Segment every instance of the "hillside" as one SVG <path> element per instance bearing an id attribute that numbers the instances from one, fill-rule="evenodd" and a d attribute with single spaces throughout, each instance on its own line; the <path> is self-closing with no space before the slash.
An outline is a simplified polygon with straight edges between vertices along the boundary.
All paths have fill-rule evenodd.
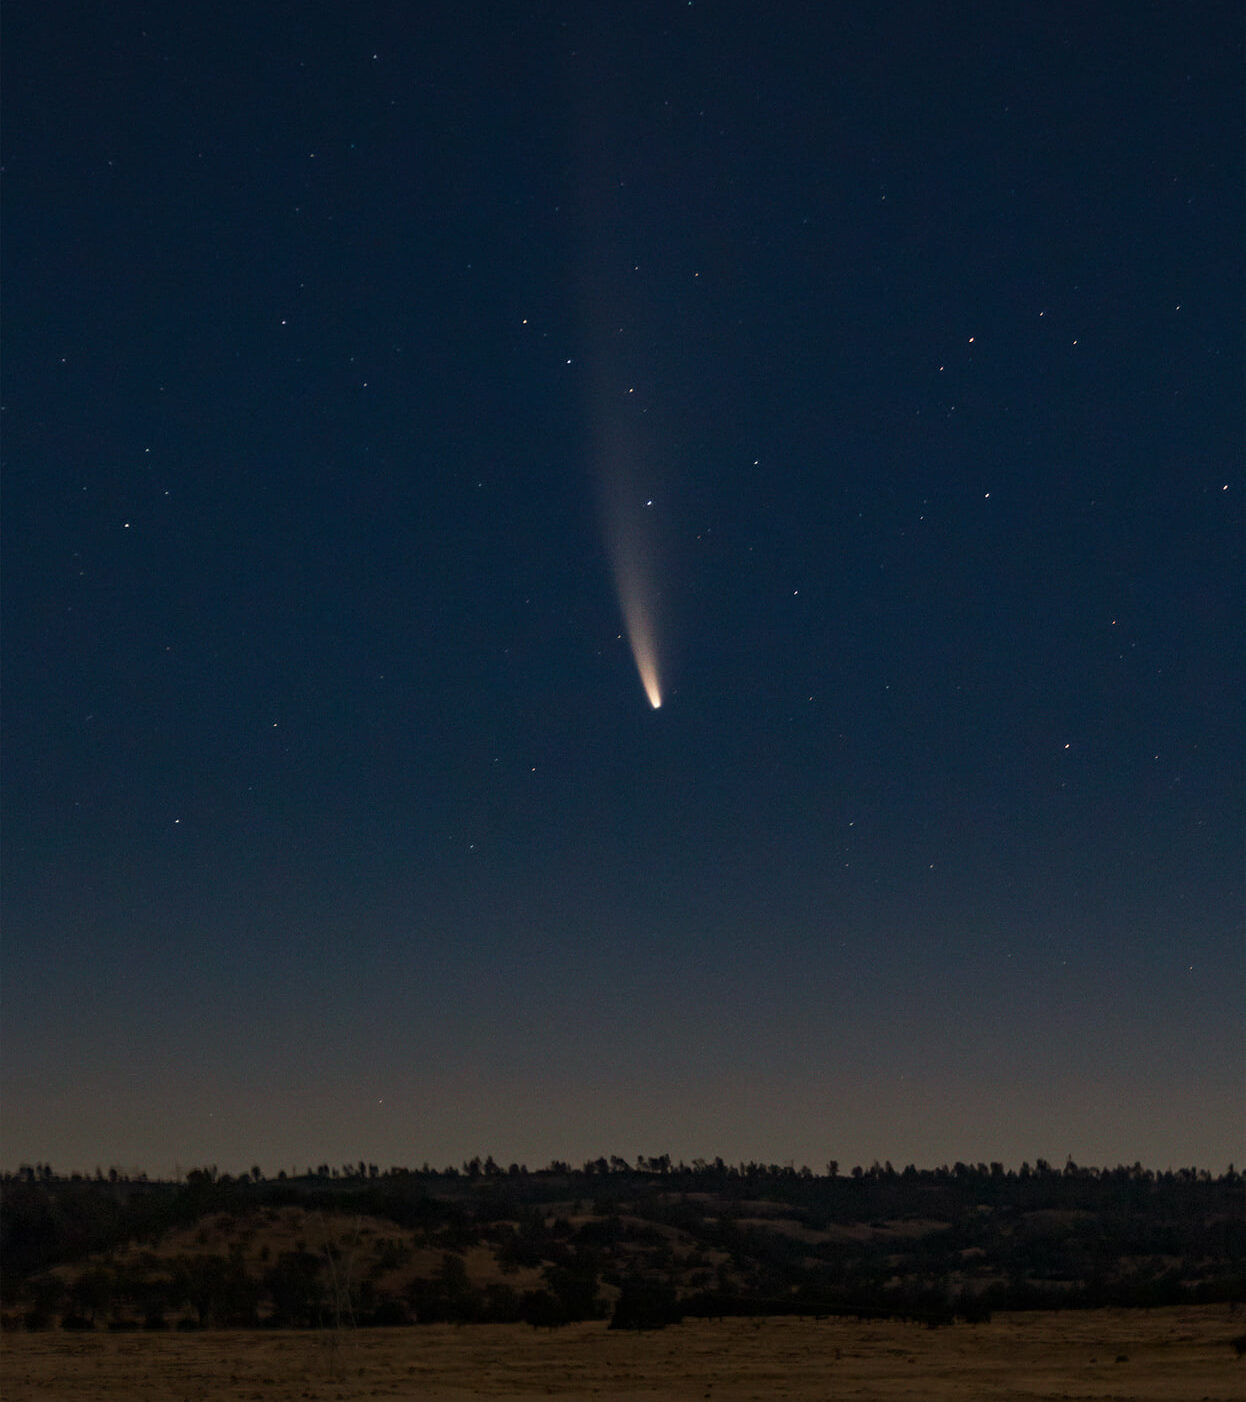
<path id="1" fill-rule="evenodd" d="M 559 1162 L 535 1172 L 474 1160 L 459 1170 L 378 1170 L 365 1164 L 293 1177 L 229 1176 L 204 1168 L 175 1183 L 111 1175 L 59 1177 L 43 1166 L 4 1176 L 0 1222 L 6 1326 L 128 1329 L 527 1321 L 547 1325 L 610 1316 L 617 1325 L 658 1325 L 680 1316 L 799 1313 L 910 1317 L 935 1323 L 988 1317 L 992 1310 L 1207 1303 L 1246 1298 L 1246 1236 L 1241 1175 L 1116 1169 L 974 1166 L 897 1172 L 887 1165 L 842 1175 L 760 1165 L 678 1164 L 657 1160 L 597 1160 L 576 1171 Z"/>

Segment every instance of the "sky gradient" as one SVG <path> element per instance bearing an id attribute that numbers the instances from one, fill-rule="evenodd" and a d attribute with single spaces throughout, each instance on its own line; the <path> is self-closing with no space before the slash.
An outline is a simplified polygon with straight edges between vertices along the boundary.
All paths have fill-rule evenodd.
<path id="1" fill-rule="evenodd" d="M 825 1164 L 1035 1160 L 1220 1167 L 1243 1158 L 1242 27 L 1230 4 L 748 6 L 732 3 L 162 6 L 122 4 L 10 8 L 4 27 L 4 1159 L 75 1168 L 458 1162 L 477 1153 L 537 1165 L 617 1153 Z M 624 624 L 630 596 L 652 649 L 663 705 L 648 703 Z"/>

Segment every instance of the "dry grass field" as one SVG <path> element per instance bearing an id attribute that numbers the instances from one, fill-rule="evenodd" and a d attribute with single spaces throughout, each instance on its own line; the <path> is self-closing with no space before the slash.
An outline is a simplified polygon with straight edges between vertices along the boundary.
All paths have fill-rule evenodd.
<path id="1" fill-rule="evenodd" d="M 1246 1361 L 1238 1359 L 1230 1341 L 1244 1328 L 1242 1316 L 1222 1307 L 998 1316 L 991 1324 L 930 1330 L 908 1324 L 783 1318 L 688 1322 L 654 1334 L 611 1332 L 600 1322 L 538 1332 L 525 1325 L 435 1326 L 347 1333 L 215 1332 L 196 1334 L 6 1334 L 0 1368 L 4 1402 L 242 1402 L 246 1399 L 352 1402 L 374 1398 L 418 1399 L 422 1402 L 463 1402 L 467 1399 L 557 1398 L 565 1402 L 737 1402 L 921 1399 L 992 1402 L 996 1399 L 1154 1399 L 1166 1402 L 1240 1402 L 1246 1394 Z"/>

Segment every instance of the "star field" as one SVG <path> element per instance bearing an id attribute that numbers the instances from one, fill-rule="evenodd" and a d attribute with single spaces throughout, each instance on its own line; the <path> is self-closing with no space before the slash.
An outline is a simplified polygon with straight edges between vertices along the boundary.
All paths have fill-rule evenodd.
<path id="1" fill-rule="evenodd" d="M 800 3 L 764 17 L 741 5 L 354 7 L 339 13 L 122 4 L 63 28 L 50 13 L 9 14 L 6 50 L 4 465 L 6 1138 L 9 1158 L 72 1167 L 457 1161 L 478 1153 L 533 1164 L 619 1152 L 804 1161 L 1240 1162 L 1242 930 L 1241 24 L 1226 4 L 950 14 L 920 2 L 847 15 Z"/>

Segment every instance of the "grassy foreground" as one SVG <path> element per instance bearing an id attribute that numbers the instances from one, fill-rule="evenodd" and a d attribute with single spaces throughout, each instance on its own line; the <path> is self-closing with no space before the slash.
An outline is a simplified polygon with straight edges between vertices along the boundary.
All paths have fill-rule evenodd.
<path id="1" fill-rule="evenodd" d="M 348 1402 L 377 1397 L 462 1402 L 470 1398 L 558 1398 L 565 1402 L 741 1402 L 745 1399 L 932 1399 L 1154 1399 L 1166 1402 L 1239 1402 L 1246 1390 L 1246 1364 L 1232 1347 L 1246 1320 L 1224 1305 L 1149 1310 L 1003 1314 L 988 1324 L 931 1330 L 910 1324 L 791 1318 L 690 1321 L 656 1333 L 610 1332 L 600 1321 L 540 1332 L 525 1325 L 432 1326 L 347 1332 L 235 1331 L 192 1334 L 6 1333 L 0 1358 L 0 1378 L 5 1402 L 130 1402 L 185 1402 L 194 1399 Z"/>

